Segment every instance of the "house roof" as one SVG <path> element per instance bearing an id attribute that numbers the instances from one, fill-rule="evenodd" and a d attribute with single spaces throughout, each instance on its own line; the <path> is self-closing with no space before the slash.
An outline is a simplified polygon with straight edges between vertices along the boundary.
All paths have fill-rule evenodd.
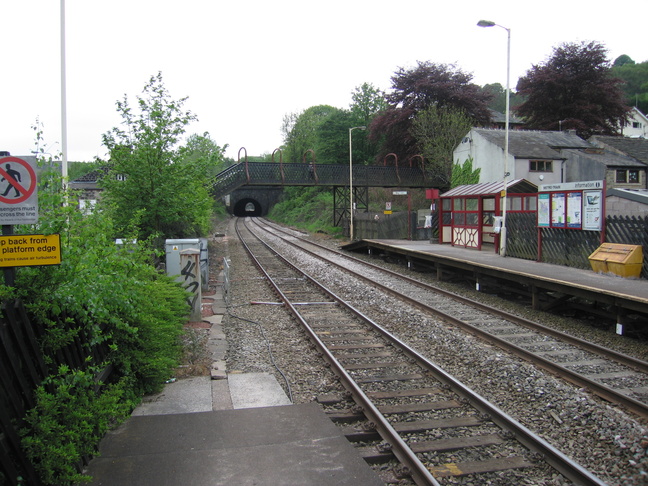
<path id="1" fill-rule="evenodd" d="M 602 164 L 609 168 L 641 168 L 645 169 L 646 165 L 634 158 L 624 155 L 602 149 L 590 148 L 592 149 L 579 150 L 567 149 L 562 152 L 571 163 L 582 162 L 594 162 Z"/>
<path id="2" fill-rule="evenodd" d="M 94 183 L 98 182 L 101 177 L 107 173 L 109 169 L 107 166 L 105 166 L 98 169 L 93 170 L 74 180 L 69 182 L 72 184 Z"/>
<path id="3" fill-rule="evenodd" d="M 565 159 L 559 150 L 568 148 L 577 149 L 588 148 L 592 146 L 589 143 L 572 132 L 562 131 L 543 131 L 509 130 L 509 153 L 517 158 L 540 159 L 552 159 L 556 160 Z M 504 149 L 505 141 L 505 130 L 501 130 L 473 128 L 473 131 L 492 143 Z"/>
<path id="4" fill-rule="evenodd" d="M 505 124 L 506 118 L 504 113 L 495 110 L 489 109 L 491 117 L 491 122 L 499 124 Z M 509 113 L 509 125 L 520 125 L 524 124 L 523 120 L 522 120 L 511 113 Z"/>
<path id="5" fill-rule="evenodd" d="M 495 195 L 501 192 L 503 188 L 503 181 L 491 182 L 458 186 L 440 195 L 441 198 L 461 196 Z M 515 179 L 507 182 L 507 193 L 526 194 L 536 193 L 538 189 L 536 185 L 524 179 Z"/>
<path id="6" fill-rule="evenodd" d="M 648 165 L 648 139 L 616 136 L 608 136 L 597 135 L 590 137 L 589 141 L 592 145 L 608 149 L 627 156 L 632 157 L 644 164 Z"/>

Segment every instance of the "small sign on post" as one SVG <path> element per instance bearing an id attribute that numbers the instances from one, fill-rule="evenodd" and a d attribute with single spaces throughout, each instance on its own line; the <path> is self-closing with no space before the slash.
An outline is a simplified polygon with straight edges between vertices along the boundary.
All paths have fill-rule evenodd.
<path id="1" fill-rule="evenodd" d="M 0 267 L 16 267 L 29 266 L 56 265 L 61 263 L 61 247 L 59 234 L 46 235 L 38 234 L 31 234 L 27 235 L 14 235 L 0 236 Z"/>
<path id="2" fill-rule="evenodd" d="M 36 170 L 33 163 L 17 157 L 8 156 L 0 159 L 0 225 L 33 224 L 38 222 L 38 202 Z"/>

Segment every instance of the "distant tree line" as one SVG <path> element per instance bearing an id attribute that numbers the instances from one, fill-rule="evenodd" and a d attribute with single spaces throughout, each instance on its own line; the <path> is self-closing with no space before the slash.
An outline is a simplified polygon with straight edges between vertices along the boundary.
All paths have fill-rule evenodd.
<path id="1" fill-rule="evenodd" d="M 356 126 L 367 126 L 367 132 L 356 131 L 353 135 L 354 163 L 381 164 L 387 154 L 396 154 L 401 164 L 406 164 L 415 155 L 422 155 L 428 171 L 450 183 L 453 167 L 463 169 L 464 161 L 452 161 L 453 149 L 472 126 L 490 126 L 492 111 L 503 113 L 505 109 L 506 90 L 498 83 L 480 87 L 472 82 L 473 77 L 455 66 L 427 61 L 409 69 L 398 68 L 392 77 L 391 91 L 385 93 L 366 83 L 354 90 L 348 110 L 322 105 L 286 115 L 282 124 L 284 160 L 299 161 L 305 150 L 314 149 L 319 163 L 348 163 L 348 128 Z M 572 129 L 585 138 L 595 134 L 617 134 L 625 122 L 631 106 L 637 106 L 645 112 L 648 104 L 648 63 L 635 64 L 628 56 L 620 56 L 613 64 L 608 60 L 606 48 L 599 42 L 564 43 L 555 49 L 546 62 L 532 66 L 510 92 L 510 111 L 530 129 L 547 130 Z"/>

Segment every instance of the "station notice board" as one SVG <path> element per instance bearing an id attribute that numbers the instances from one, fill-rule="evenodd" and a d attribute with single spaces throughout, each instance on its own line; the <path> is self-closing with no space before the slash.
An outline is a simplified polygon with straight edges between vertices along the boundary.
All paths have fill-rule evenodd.
<path id="1" fill-rule="evenodd" d="M 61 247 L 59 234 L 45 235 L 32 234 L 28 235 L 14 235 L 0 236 L 0 267 L 11 267 L 52 265 L 61 264 Z"/>

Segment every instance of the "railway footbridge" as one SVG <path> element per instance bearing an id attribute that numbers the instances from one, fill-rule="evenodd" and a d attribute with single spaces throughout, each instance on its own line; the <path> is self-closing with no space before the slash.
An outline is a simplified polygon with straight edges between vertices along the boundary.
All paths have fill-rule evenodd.
<path id="1" fill-rule="evenodd" d="M 432 180 L 422 167 L 390 165 L 356 165 L 318 164 L 314 162 L 291 163 L 275 162 L 249 162 L 245 160 L 229 167 L 217 175 L 216 181 L 212 187 L 212 195 L 217 199 L 223 198 L 230 212 L 238 216 L 250 215 L 263 216 L 278 199 L 285 186 L 326 186 L 334 188 L 334 225 L 339 225 L 340 221 L 349 216 L 349 196 L 352 191 L 356 210 L 366 210 L 368 206 L 368 188 L 373 187 L 401 188 L 406 189 L 438 187 L 444 183 Z"/>

